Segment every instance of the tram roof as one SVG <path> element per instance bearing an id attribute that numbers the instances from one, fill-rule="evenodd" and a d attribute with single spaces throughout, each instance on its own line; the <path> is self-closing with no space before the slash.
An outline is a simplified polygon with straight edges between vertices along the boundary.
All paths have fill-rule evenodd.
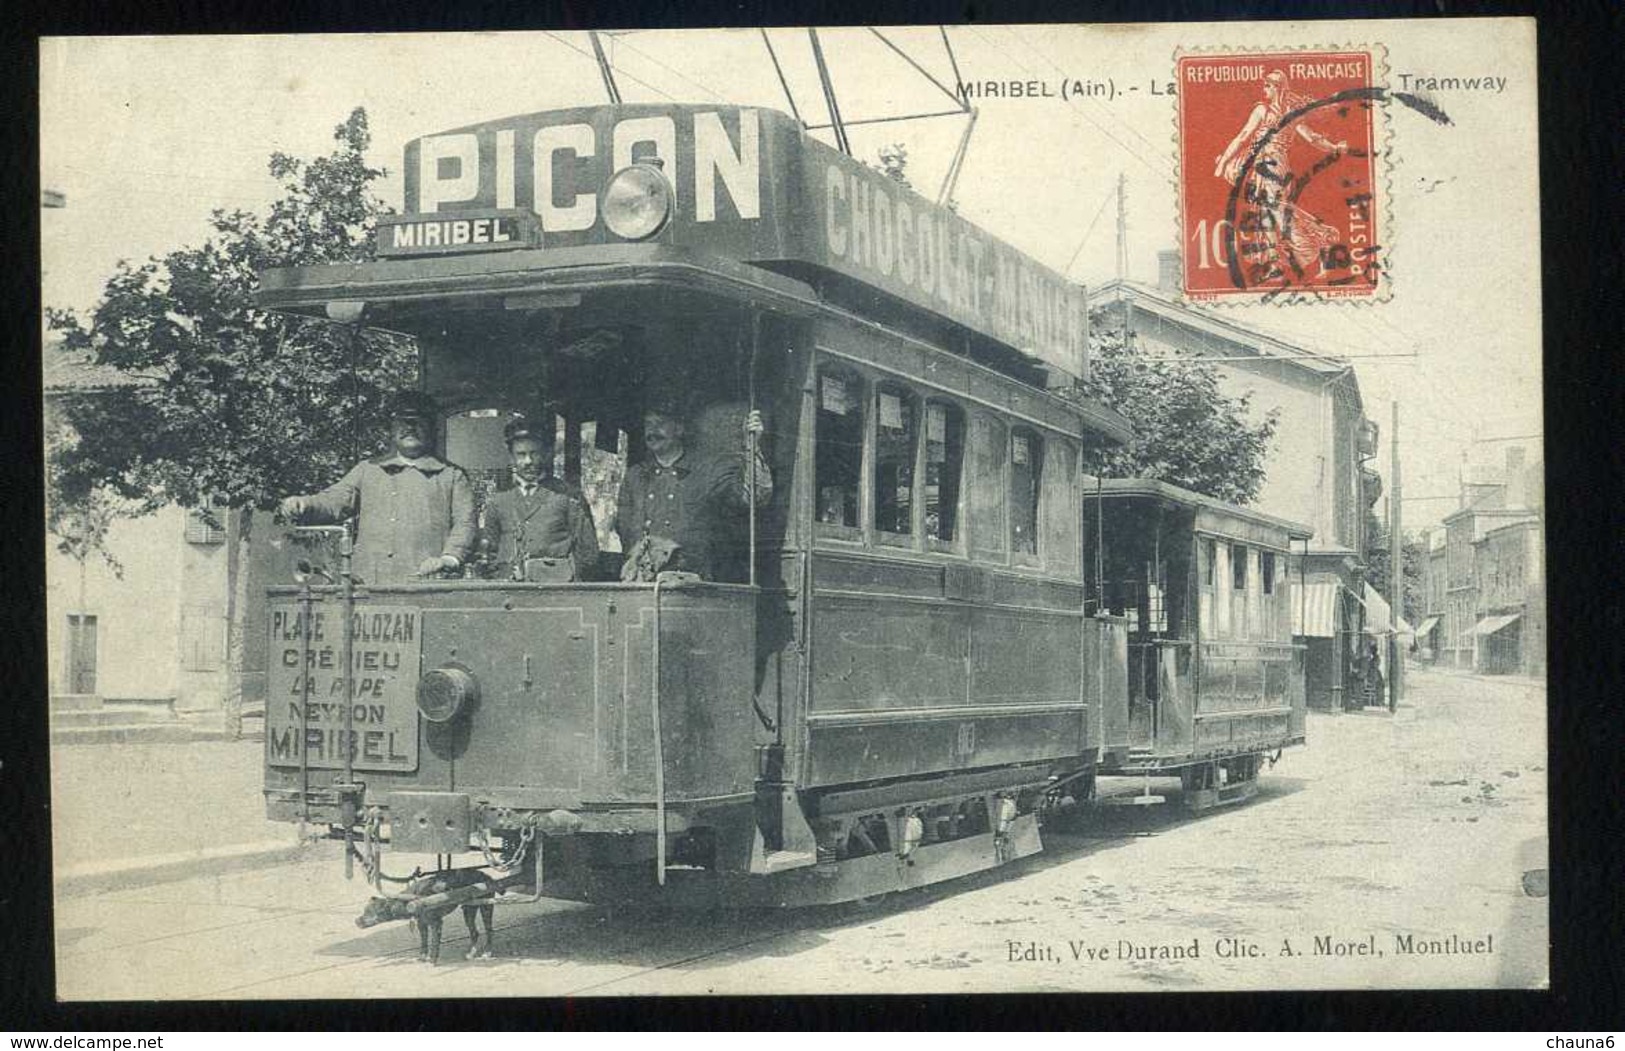
<path id="1" fill-rule="evenodd" d="M 1112 499 L 1146 499 L 1212 513 L 1225 519 L 1281 531 L 1291 540 L 1308 540 L 1314 535 L 1312 527 L 1234 504 L 1156 479 L 1146 478 L 1086 478 L 1084 489 L 1087 499 L 1092 499 L 1097 487 L 1101 496 Z"/>
<path id="2" fill-rule="evenodd" d="M 655 164 L 670 189 L 667 220 L 641 243 L 686 250 L 691 255 L 793 278 L 821 298 L 875 320 L 913 316 L 938 320 L 1074 379 L 1088 375 L 1087 304 L 1084 289 L 961 217 L 870 167 L 812 138 L 790 116 L 768 109 L 728 105 L 642 104 L 572 108 L 506 117 L 425 135 L 405 144 L 405 208 L 379 224 L 379 270 L 354 273 L 377 285 L 410 262 L 422 272 L 431 257 L 475 258 L 516 253 L 512 262 L 537 271 L 568 264 L 567 249 L 639 245 L 610 231 L 610 217 L 620 204 L 604 191 L 613 177 L 631 164 Z M 296 279 L 267 277 L 265 306 L 309 311 L 284 295 L 293 285 L 335 284 L 310 274 Z"/>
<path id="3" fill-rule="evenodd" d="M 1120 414 L 1094 400 L 1063 397 L 986 363 L 956 355 L 943 347 L 824 300 L 804 282 L 748 264 L 705 256 L 662 244 L 623 244 L 489 253 L 453 257 L 328 264 L 265 271 L 257 298 L 262 307 L 315 317 L 357 319 L 381 328 L 412 332 L 424 316 L 434 317 L 438 311 L 476 309 L 507 311 L 579 305 L 593 295 L 651 292 L 709 296 L 734 304 L 810 318 L 818 316 L 861 327 L 887 338 L 870 346 L 891 345 L 900 356 L 888 365 L 908 374 L 923 366 L 915 354 L 926 353 L 953 357 L 962 367 L 937 372 L 938 376 L 959 376 L 974 388 L 986 383 L 968 378 L 981 369 L 997 382 L 1025 388 L 1025 398 L 1054 407 L 1044 416 L 1053 427 L 1060 412 L 1073 423 L 1059 429 L 1074 434 L 1076 424 L 1111 444 L 1132 440 L 1132 426 Z"/>

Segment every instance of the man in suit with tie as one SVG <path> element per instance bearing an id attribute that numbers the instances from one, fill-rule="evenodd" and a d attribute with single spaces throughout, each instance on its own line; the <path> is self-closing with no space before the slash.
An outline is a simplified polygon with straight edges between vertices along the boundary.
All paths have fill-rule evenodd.
<path id="1" fill-rule="evenodd" d="M 589 580 L 595 575 L 599 552 L 596 529 L 590 509 L 578 487 L 546 475 L 547 449 L 543 436 L 529 421 L 519 417 L 509 422 L 504 434 L 511 458 L 515 487 L 492 494 L 486 504 L 484 532 L 497 561 L 496 576 L 502 579 L 545 581 Z"/>

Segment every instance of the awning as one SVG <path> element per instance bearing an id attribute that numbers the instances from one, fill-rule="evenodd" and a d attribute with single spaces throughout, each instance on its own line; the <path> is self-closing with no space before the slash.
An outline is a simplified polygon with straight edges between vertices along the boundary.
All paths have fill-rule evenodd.
<path id="1" fill-rule="evenodd" d="M 1481 636 L 1487 636 L 1493 634 L 1510 626 L 1521 619 L 1521 614 L 1511 614 L 1509 615 L 1489 616 L 1481 620 L 1470 629 L 1469 634 Z"/>
<path id="2" fill-rule="evenodd" d="M 1387 601 L 1367 583 L 1362 582 L 1362 592 L 1360 600 L 1366 611 L 1365 634 L 1386 634 L 1392 630 L 1392 614 Z"/>
<path id="3" fill-rule="evenodd" d="M 1401 639 L 1408 639 L 1414 641 L 1416 635 L 1416 631 L 1405 618 L 1402 616 L 1397 619 L 1397 623 L 1395 633 Z"/>
<path id="4" fill-rule="evenodd" d="M 1291 598 L 1294 636 L 1332 638 L 1336 632 L 1338 595 L 1342 588 L 1337 582 L 1316 582 L 1297 586 Z"/>
<path id="5" fill-rule="evenodd" d="M 1424 619 L 1418 627 L 1416 631 L 1418 638 L 1424 638 L 1430 634 L 1438 625 L 1441 618 L 1438 616 L 1429 616 Z"/>

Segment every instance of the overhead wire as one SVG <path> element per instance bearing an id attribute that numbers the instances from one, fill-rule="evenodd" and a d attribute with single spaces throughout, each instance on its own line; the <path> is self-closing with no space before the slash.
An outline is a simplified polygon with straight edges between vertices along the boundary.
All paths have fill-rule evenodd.
<path id="1" fill-rule="evenodd" d="M 1141 152 L 1125 143 L 1115 135 L 1086 111 L 1079 109 L 1067 111 L 1075 127 L 1079 126 L 1075 117 L 1080 117 L 1087 121 L 1109 140 L 1136 159 L 1154 173 L 1160 176 L 1168 176 L 1168 169 L 1166 165 L 1159 166 L 1146 158 Z M 1036 71 L 1002 46 L 982 33 L 975 26 L 961 26 L 1013 62 L 1030 75 L 1035 75 Z"/>
<path id="2" fill-rule="evenodd" d="M 1104 211 L 1105 207 L 1116 194 L 1116 188 L 1108 190 L 1078 245 L 1065 267 L 1060 271 L 1063 276 L 1069 274 L 1087 243 Z"/>
<path id="3" fill-rule="evenodd" d="M 592 62 L 596 68 L 597 60 L 591 53 L 575 45 L 555 31 L 544 29 L 543 33 L 547 36 Z M 671 102 L 677 102 L 676 97 L 621 69 L 620 73 L 627 79 L 649 90 Z"/>
<path id="4" fill-rule="evenodd" d="M 1094 96 L 1084 95 L 1084 101 L 1093 103 L 1108 119 L 1113 121 L 1142 143 L 1155 155 L 1161 148 L 1148 140 L 1131 124 L 1109 113 L 1104 104 Z M 1017 35 L 1014 26 L 1005 26 L 1006 33 L 1012 38 L 1018 40 L 1034 54 L 1041 58 L 1060 74 L 1065 77 L 1067 72 L 1045 52 L 1035 44 Z"/>
<path id="5" fill-rule="evenodd" d="M 683 73 L 644 50 L 633 45 L 630 41 L 624 39 L 624 34 L 615 38 L 616 47 L 622 47 L 637 54 L 708 95 L 717 102 L 728 102 L 726 95 Z"/>

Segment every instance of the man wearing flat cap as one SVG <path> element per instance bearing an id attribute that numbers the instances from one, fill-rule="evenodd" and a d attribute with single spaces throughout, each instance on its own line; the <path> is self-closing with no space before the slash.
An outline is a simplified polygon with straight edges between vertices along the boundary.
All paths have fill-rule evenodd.
<path id="1" fill-rule="evenodd" d="M 599 551 L 595 525 L 590 508 L 578 487 L 544 474 L 548 456 L 544 435 L 521 417 L 509 422 L 504 433 L 511 460 L 515 487 L 492 494 L 486 503 L 484 532 L 496 556 L 498 578 L 539 581 L 591 580 L 595 574 Z"/>
<path id="2" fill-rule="evenodd" d="M 474 490 L 464 470 L 435 456 L 432 442 L 440 412 L 430 397 L 415 391 L 397 395 L 391 417 L 392 450 L 356 465 L 338 483 L 314 495 L 288 497 L 280 503 L 283 514 L 296 523 L 336 523 L 354 517 L 357 523 L 353 559 L 355 576 L 370 584 L 403 583 L 456 571 L 468 557 L 475 539 Z"/>
<path id="3" fill-rule="evenodd" d="M 663 538 L 678 546 L 672 563 L 664 568 L 695 573 L 705 580 L 718 579 L 719 574 L 738 575 L 734 572 L 740 532 L 748 527 L 742 518 L 752 505 L 762 507 L 770 501 L 773 485 L 769 467 L 753 440 L 763 432 L 761 412 L 751 409 L 743 420 L 744 436 L 738 448 L 709 458 L 689 448 L 686 439 L 692 410 L 677 394 L 661 388 L 646 398 L 643 420 L 646 457 L 629 466 L 618 499 L 616 527 L 624 551 L 631 556 L 641 541 Z M 754 473 L 748 461 L 755 449 Z"/>

